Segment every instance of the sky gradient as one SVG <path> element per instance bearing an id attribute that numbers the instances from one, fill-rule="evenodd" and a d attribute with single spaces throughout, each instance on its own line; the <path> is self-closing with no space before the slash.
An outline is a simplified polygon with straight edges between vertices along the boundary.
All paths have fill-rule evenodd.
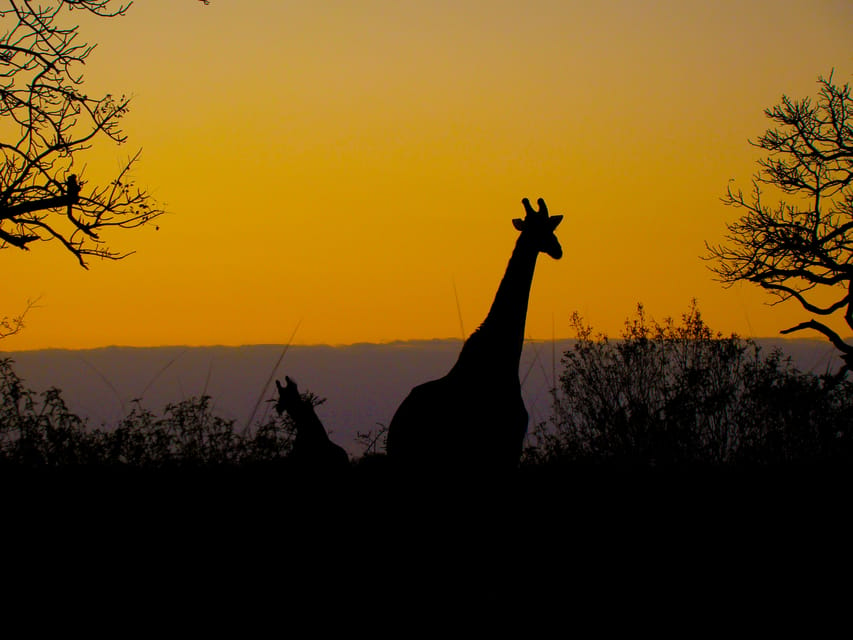
<path id="1" fill-rule="evenodd" d="M 140 147 L 144 151 L 134 177 L 169 210 L 158 226 L 108 235 L 112 248 L 137 252 L 121 262 L 92 261 L 88 272 L 55 242 L 0 252 L 7 276 L 0 294 L 0 315 L 15 315 L 29 299 L 40 297 L 24 331 L 3 341 L 3 349 L 285 343 L 314 344 L 335 344 L 452 337 L 471 332 L 485 317 L 517 236 L 510 220 L 523 214 L 520 199 L 542 197 L 565 220 L 557 231 L 565 254 L 560 262 L 541 255 L 532 289 L 527 329 L 530 338 L 572 337 L 568 318 L 576 310 L 596 329 L 615 335 L 640 301 L 655 318 L 681 315 L 695 296 L 710 327 L 747 336 L 770 336 L 809 317 L 794 302 L 772 308 L 757 286 L 720 287 L 701 258 L 705 241 L 717 242 L 738 212 L 720 204 L 729 178 L 747 190 L 759 153 L 747 143 L 768 128 L 763 112 L 784 94 L 799 98 L 817 94 L 816 76 L 832 71 L 840 83 L 853 81 L 853 3 L 838 1 L 635 2 L 380 0 L 317 2 L 141 0 L 122 19 L 98 20 L 72 13 L 84 39 L 98 44 L 84 70 L 89 91 L 133 94 L 124 146 L 99 144 L 86 155 L 85 180 L 107 175 Z"/>

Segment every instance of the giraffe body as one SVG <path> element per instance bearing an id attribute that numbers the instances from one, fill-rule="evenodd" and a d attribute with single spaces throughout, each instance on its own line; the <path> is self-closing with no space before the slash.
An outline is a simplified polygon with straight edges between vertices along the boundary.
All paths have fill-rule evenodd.
<path id="1" fill-rule="evenodd" d="M 452 471 L 491 469 L 496 471 L 513 468 L 518 461 L 527 427 L 528 415 L 521 397 L 520 384 L 507 384 L 500 390 L 497 384 L 468 386 L 462 379 L 449 375 L 415 387 L 399 407 L 391 423 L 388 444 L 389 455 L 409 466 L 422 469 L 432 467 L 440 471 L 444 469 Z M 495 402 L 500 395 L 505 401 Z"/>
<path id="2" fill-rule="evenodd" d="M 524 199 L 526 218 L 513 221 L 520 234 L 490 311 L 484 322 L 466 341 L 455 365 L 446 376 L 415 387 L 399 407 L 389 426 L 388 454 L 401 467 L 418 470 L 492 472 L 511 470 L 518 465 L 529 416 L 522 401 L 519 368 L 530 289 L 538 253 L 544 252 L 557 260 L 563 252 L 553 232 L 563 216 L 549 216 L 544 201 L 540 198 L 538 212 Z"/>

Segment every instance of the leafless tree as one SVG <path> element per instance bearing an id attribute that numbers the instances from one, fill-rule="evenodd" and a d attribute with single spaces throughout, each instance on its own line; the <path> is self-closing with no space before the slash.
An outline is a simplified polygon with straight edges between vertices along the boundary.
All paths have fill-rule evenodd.
<path id="1" fill-rule="evenodd" d="M 95 47 L 82 41 L 70 12 L 83 11 L 106 19 L 124 15 L 130 4 L 109 0 L 58 0 L 35 2 L 28 0 L 0 0 L 0 131 L 0 248 L 17 248 L 25 250 L 38 241 L 58 241 L 87 269 L 87 258 L 120 259 L 130 254 L 110 249 L 101 233 L 112 228 L 135 228 L 150 223 L 163 213 L 145 190 L 136 187 L 130 174 L 140 152 L 133 153 L 111 181 L 87 186 L 80 163 L 82 154 L 99 138 L 120 144 L 127 140 L 119 125 L 130 104 L 127 96 L 90 96 L 83 90 L 82 65 Z"/>
<path id="2" fill-rule="evenodd" d="M 832 72 L 828 78 L 818 77 L 819 91 L 817 99 L 792 100 L 784 94 L 780 104 L 765 110 L 765 115 L 776 124 L 751 144 L 769 153 L 760 162 L 749 196 L 730 184 L 723 202 L 744 212 L 736 222 L 728 224 L 724 244 L 708 247 L 706 258 L 713 261 L 712 269 L 726 287 L 740 281 L 754 282 L 774 296 L 774 305 L 793 298 L 808 312 L 824 318 L 840 314 L 848 326 L 853 329 L 853 158 L 853 107 L 848 83 L 841 86 L 834 81 Z M 810 329 L 820 332 L 839 350 L 844 363 L 839 376 L 853 369 L 853 347 L 825 322 L 814 318 L 780 331 L 783 335 Z M 779 201 L 769 206 L 762 198 L 769 188 L 779 193 Z"/>

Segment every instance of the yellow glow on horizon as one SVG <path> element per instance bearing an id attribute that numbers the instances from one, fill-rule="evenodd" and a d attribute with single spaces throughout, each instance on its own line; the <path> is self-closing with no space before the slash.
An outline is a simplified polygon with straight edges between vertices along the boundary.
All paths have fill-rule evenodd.
<path id="1" fill-rule="evenodd" d="M 509 220 L 521 214 L 521 197 L 544 197 L 552 211 L 567 217 L 557 232 L 565 252 L 559 263 L 541 256 L 531 294 L 527 334 L 533 338 L 571 337 L 568 319 L 576 309 L 597 329 L 616 335 L 639 301 L 655 319 L 681 314 L 694 296 L 711 328 L 748 335 L 771 335 L 806 318 L 796 304 L 768 307 L 769 298 L 755 287 L 720 288 L 701 259 L 705 241 L 717 242 L 736 213 L 718 201 L 731 177 L 747 189 L 758 155 L 746 142 L 768 128 L 763 112 L 785 93 L 796 98 L 815 95 L 817 75 L 830 73 L 846 83 L 853 73 L 853 8 L 847 1 L 657 2 L 474 1 L 305 3 L 148 0 L 135 3 L 124 19 L 100 21 L 80 16 L 83 38 L 99 44 L 84 70 L 90 90 L 134 95 L 125 125 L 130 140 L 124 148 L 100 144 L 86 157 L 85 177 L 95 182 L 141 146 L 144 154 L 135 175 L 171 212 L 154 228 L 110 235 L 111 247 L 137 252 L 119 263 L 93 261 L 87 272 L 57 246 L 41 245 L 26 253 L 8 249 L 0 253 L 6 272 L 0 315 L 14 315 L 30 297 L 43 296 L 23 332 L 0 343 L 2 350 L 69 347 L 283 343 L 298 324 L 297 344 L 373 342 L 460 336 L 454 284 L 468 333 L 484 319 L 517 236 Z"/>

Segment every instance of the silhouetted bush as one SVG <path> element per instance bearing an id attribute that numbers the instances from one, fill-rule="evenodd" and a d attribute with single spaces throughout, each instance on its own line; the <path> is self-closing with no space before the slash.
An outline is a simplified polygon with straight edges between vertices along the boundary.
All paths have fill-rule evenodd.
<path id="1" fill-rule="evenodd" d="M 853 384 L 847 380 L 801 372 L 778 349 L 764 356 L 754 341 L 714 333 L 704 322 L 694 301 L 679 325 L 669 318 L 662 324 L 648 320 L 641 305 L 635 317 L 626 321 L 621 340 L 611 341 L 606 335 L 595 335 L 576 313 L 571 320 L 578 342 L 564 354 L 560 388 L 556 391 L 553 422 L 540 424 L 532 431 L 525 454 L 526 464 L 565 462 L 614 463 L 647 466 L 794 463 L 850 459 L 853 418 Z"/>
<path id="2" fill-rule="evenodd" d="M 233 422 L 212 414 L 209 396 L 194 397 L 166 406 L 161 417 L 135 402 L 129 414 L 113 427 L 91 427 L 67 408 L 58 389 L 51 388 L 39 395 L 27 388 L 15 372 L 10 359 L 1 359 L 0 364 L 0 460 L 9 465 L 31 468 L 83 465 L 148 469 L 225 467 L 275 462 L 286 459 L 290 451 L 296 428 L 288 416 L 273 416 L 254 425 L 251 430 L 238 430 Z M 303 395 L 316 406 L 324 401 L 310 392 Z"/>
<path id="3" fill-rule="evenodd" d="M 95 439 L 86 434 L 82 420 L 68 411 L 58 389 L 52 388 L 41 394 L 40 398 L 32 391 L 26 388 L 13 370 L 9 359 L 2 359 L 0 363 L 0 454 L 4 460 L 30 466 L 55 466 L 88 463 L 98 456 Z"/>

